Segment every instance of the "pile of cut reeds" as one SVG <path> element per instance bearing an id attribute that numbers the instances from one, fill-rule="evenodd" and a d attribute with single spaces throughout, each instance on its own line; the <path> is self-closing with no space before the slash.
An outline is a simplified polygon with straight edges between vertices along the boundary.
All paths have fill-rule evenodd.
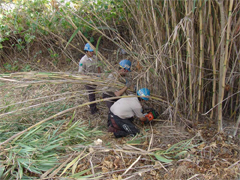
<path id="1" fill-rule="evenodd" d="M 107 130 L 103 128 L 104 132 L 99 129 L 101 125 L 105 126 L 108 111 L 105 105 L 101 106 L 101 110 L 104 114 L 97 117 L 89 115 L 88 110 L 88 95 L 83 85 L 90 82 L 99 86 L 105 86 L 107 82 L 104 78 L 69 74 L 67 73 L 58 73 L 27 72 L 19 73 L 5 74 L 0 76 L 1 95 L 0 118 L 0 146 L 1 150 L 0 157 L 0 177 L 6 179 L 20 179 L 39 178 L 43 179 L 58 178 L 70 178 L 74 179 L 83 178 L 91 179 L 136 178 L 143 176 L 149 179 L 154 176 L 161 180 L 163 173 L 167 177 L 172 177 L 175 172 L 169 173 L 169 168 L 174 166 L 174 162 L 185 162 L 193 161 L 192 158 L 199 158 L 197 153 L 201 153 L 203 147 L 207 146 L 200 133 L 193 137 L 185 136 L 168 126 L 162 128 L 155 124 L 153 128 L 151 124 L 141 129 L 141 133 L 135 137 L 130 137 L 125 139 L 115 140 L 111 135 L 106 133 Z M 229 171 L 235 170 L 238 166 L 237 161 L 229 167 Z M 192 172 L 188 174 L 184 173 L 181 175 L 190 178 L 196 175 Z M 207 175 L 198 173 L 198 176 L 205 177 L 216 175 L 211 173 Z M 93 121 L 102 121 L 102 124 L 92 126 Z M 152 96 L 153 100 L 158 101 L 159 97 Z M 97 102 L 103 101 L 101 98 L 97 97 Z M 118 87 L 123 86 L 119 81 Z M 163 136 L 159 136 L 159 130 Z M 232 174 L 233 178 L 237 174 Z M 97 91 L 97 94 L 102 91 Z M 176 132 L 178 135 L 176 139 Z"/>
<path id="2" fill-rule="evenodd" d="M 106 177 L 114 175 L 115 171 L 109 172 L 104 171 L 108 168 L 105 164 L 107 155 L 103 153 L 111 152 L 115 149 L 121 153 L 126 153 L 126 157 L 132 154 L 139 156 L 135 162 L 133 163 L 134 158 L 128 162 L 133 164 L 127 168 L 121 168 L 126 172 L 122 175 L 128 177 L 132 166 L 148 156 L 154 157 L 159 161 L 159 165 L 148 165 L 138 168 L 141 172 L 144 168 L 149 167 L 147 172 L 157 168 L 166 166 L 173 160 L 170 160 L 182 152 L 185 152 L 187 147 L 196 146 L 191 143 L 183 142 L 189 144 L 178 149 L 163 151 L 151 151 L 147 151 L 139 149 L 137 151 L 133 146 L 111 148 L 94 144 L 94 141 L 106 133 L 100 131 L 98 126 L 91 128 L 88 123 L 96 120 L 87 111 L 89 102 L 87 97 L 88 93 L 84 89 L 84 84 L 96 84 L 99 86 L 106 86 L 106 81 L 100 77 L 86 76 L 73 74 L 48 72 L 18 72 L 20 73 L 4 74 L 0 74 L 0 83 L 1 89 L 0 94 L 1 98 L 0 115 L 0 146 L 1 150 L 0 157 L 0 177 L 7 179 L 26 179 L 32 177 L 40 177 L 44 179 L 62 177 L 70 177 L 74 178 L 85 177 L 98 177 L 101 169 L 101 176 Z M 139 141 L 141 145 L 143 137 L 134 137 L 130 143 Z M 104 160 L 99 162 L 96 158 L 97 153 Z M 106 114 L 98 118 L 107 118 L 107 108 Z M 120 83 L 115 85 L 120 87 L 124 85 Z M 81 162 L 86 162 L 86 165 L 82 166 Z M 101 98 L 95 102 L 103 101 Z M 166 164 L 163 166 L 160 162 Z M 97 93 L 103 92 L 99 90 Z"/>

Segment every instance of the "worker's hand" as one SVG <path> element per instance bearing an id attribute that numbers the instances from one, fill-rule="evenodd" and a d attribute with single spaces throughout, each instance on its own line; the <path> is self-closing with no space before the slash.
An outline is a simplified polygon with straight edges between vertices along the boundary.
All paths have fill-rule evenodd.
<path id="1" fill-rule="evenodd" d="M 148 120 L 142 121 L 143 126 L 145 123 L 145 125 L 151 122 L 147 119 Z"/>
<path id="2" fill-rule="evenodd" d="M 144 124 L 146 124 L 150 123 L 149 119 L 147 117 L 146 120 L 145 119 Z"/>
<path id="3" fill-rule="evenodd" d="M 148 118 L 144 116 L 144 117 L 140 119 L 143 125 L 144 124 L 148 124 L 150 122 Z M 145 119 L 145 120 L 144 121 L 144 119 Z"/>
<path id="4" fill-rule="evenodd" d="M 126 84 L 125 84 L 127 87 L 128 88 L 132 85 L 131 81 L 130 81 L 126 79 L 124 80 L 126 80 Z"/>

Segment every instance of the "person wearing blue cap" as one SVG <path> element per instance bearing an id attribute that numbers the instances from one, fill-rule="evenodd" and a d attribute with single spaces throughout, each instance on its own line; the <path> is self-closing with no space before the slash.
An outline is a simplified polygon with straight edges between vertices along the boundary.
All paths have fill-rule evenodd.
<path id="1" fill-rule="evenodd" d="M 110 85 L 104 88 L 104 91 L 102 96 L 104 100 L 106 98 L 117 97 L 122 96 L 131 85 L 131 80 L 127 78 L 125 78 L 125 86 L 121 89 L 120 90 L 117 88 Z M 128 72 L 131 72 L 131 61 L 124 59 L 125 60 L 121 60 L 119 64 L 120 65 L 119 69 L 117 73 L 112 73 L 108 76 L 109 84 L 114 82 L 114 81 L 119 79 L 119 76 L 124 77 L 126 76 Z M 116 98 L 116 99 L 107 100 L 106 103 L 107 107 L 110 109 L 114 102 L 115 102 L 120 98 Z"/>
<path id="2" fill-rule="evenodd" d="M 137 95 L 141 97 L 133 97 L 122 98 L 116 101 L 111 107 L 108 115 L 108 119 L 110 123 L 108 126 L 108 132 L 113 132 L 115 137 L 117 138 L 124 137 L 129 136 L 127 135 L 134 136 L 141 131 L 133 124 L 134 116 L 136 116 L 139 120 L 143 122 L 147 122 L 149 121 L 147 117 L 142 113 L 142 103 L 145 101 L 149 100 L 150 92 L 150 90 L 146 88 L 143 88 L 137 91 Z"/>
<path id="3" fill-rule="evenodd" d="M 97 73 L 101 73 L 100 67 L 97 65 L 99 64 L 97 60 L 97 58 L 94 54 L 94 51 L 88 42 L 84 47 L 84 50 L 86 54 L 83 56 L 79 62 L 79 68 L 78 72 L 85 75 L 96 75 Z M 84 86 L 87 89 L 89 97 L 89 101 L 91 102 L 96 100 L 95 95 L 96 85 L 90 84 L 88 84 Z M 97 103 L 92 103 L 94 104 L 90 104 L 90 108 L 91 114 L 95 114 L 98 110 L 96 104 Z"/>

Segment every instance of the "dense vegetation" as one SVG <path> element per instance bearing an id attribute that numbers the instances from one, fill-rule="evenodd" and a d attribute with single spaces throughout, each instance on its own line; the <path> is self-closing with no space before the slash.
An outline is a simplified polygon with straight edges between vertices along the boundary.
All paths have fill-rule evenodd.
<path id="1" fill-rule="evenodd" d="M 60 162 L 57 157 L 76 148 L 76 144 L 89 144 L 87 139 L 100 133 L 96 130 L 87 132 L 81 121 L 72 122 L 76 114 L 67 109 L 75 110 L 80 105 L 71 98 L 80 96 L 84 93 L 78 90 L 73 77 L 66 80 L 64 74 L 24 74 L 24 72 L 37 71 L 52 71 L 57 72 L 77 70 L 79 58 L 83 51 L 83 45 L 88 41 L 96 47 L 96 53 L 102 64 L 102 69 L 106 72 L 113 69 L 118 60 L 118 54 L 126 53 L 133 64 L 135 79 L 139 87 L 146 86 L 150 88 L 157 107 L 161 106 L 162 114 L 174 124 L 181 121 L 191 123 L 194 128 L 198 129 L 199 122 L 207 120 L 210 125 L 215 123 L 219 133 L 224 131 L 223 121 L 233 122 L 240 121 L 240 56 L 240 3 L 236 0 L 186 0 L 182 1 L 154 0 L 72 0 L 67 2 L 52 0 L 15 0 L 0 3 L 0 28 L 0 66 L 1 78 L 13 79 L 7 83 L 21 83 L 16 85 L 6 83 L 6 79 L 1 82 L 2 94 L 1 107 L 0 142 L 4 142 L 14 135 L 27 129 L 19 138 L 15 137 L 12 143 L 0 144 L 1 148 L 7 150 L 0 155 L 5 157 L 7 153 L 11 153 L 10 160 L 0 159 L 6 166 L 0 166 L 0 173 L 9 179 L 13 174 L 18 178 L 30 176 L 36 176 L 56 166 Z M 53 174 L 58 176 L 63 175 L 73 165 L 73 175 L 77 167 L 76 160 L 64 168 L 60 166 Z M 53 121 L 59 111 L 66 116 Z M 187 151 L 180 148 L 170 155 L 175 155 Z M 155 152 L 155 157 L 165 163 L 170 163 L 165 158 L 158 157 Z M 68 97 L 67 101 L 56 100 L 54 93 L 59 95 L 59 99 Z M 198 142 L 191 144 L 187 141 L 189 148 L 194 147 Z M 23 82 L 20 78 L 33 80 L 28 82 Z M 109 54 L 103 53 L 105 49 L 109 49 Z M 30 161 L 18 157 L 29 157 Z M 79 178 L 85 171 L 75 176 Z M 84 104 L 83 98 L 77 100 Z M 51 126 L 47 122 L 43 120 L 50 120 Z M 26 92 L 34 92 L 32 96 Z M 24 96 L 28 99 L 24 104 L 24 98 Z M 41 119 L 45 122 L 37 124 Z M 49 98 L 50 102 L 42 101 Z M 77 156 L 82 155 L 79 150 Z M 40 80 L 47 82 L 44 85 Z M 67 160 L 65 165 L 71 161 Z M 35 150 L 41 147 L 40 151 Z"/>

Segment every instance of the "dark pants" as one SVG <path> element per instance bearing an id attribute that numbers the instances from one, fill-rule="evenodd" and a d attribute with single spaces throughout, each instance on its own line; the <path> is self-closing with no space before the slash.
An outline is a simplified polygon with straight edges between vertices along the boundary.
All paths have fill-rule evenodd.
<path id="1" fill-rule="evenodd" d="M 95 95 L 96 85 L 85 85 L 85 87 L 88 93 L 89 97 L 89 101 L 91 102 L 96 100 Z M 97 112 L 98 110 L 96 106 L 96 103 L 92 103 L 94 104 L 90 104 L 90 108 L 91 114 L 93 114 Z"/>
<path id="2" fill-rule="evenodd" d="M 107 91 L 105 94 L 104 92 L 102 96 L 104 100 L 106 98 L 116 97 L 116 94 L 115 96 L 114 92 Z M 120 99 L 118 98 L 116 99 L 114 99 L 105 101 L 107 106 L 110 112 L 110 110 L 111 106 L 118 100 Z M 110 119 L 108 118 L 107 126 L 109 127 L 110 125 Z"/>
<path id="3" fill-rule="evenodd" d="M 113 132 L 115 137 L 118 138 L 122 137 L 126 137 L 127 135 L 134 136 L 138 133 L 140 132 L 138 128 L 131 122 L 133 122 L 133 118 L 126 119 L 122 119 L 119 117 L 115 115 L 110 111 L 108 115 L 108 120 L 109 118 L 110 124 L 108 130 L 109 132 Z"/>
<path id="4" fill-rule="evenodd" d="M 102 96 L 104 100 L 106 98 L 116 97 L 117 96 L 113 93 L 115 92 L 108 91 L 104 93 L 103 94 Z M 118 100 L 120 99 L 118 97 L 117 99 L 113 99 L 111 100 L 105 101 L 107 106 L 109 109 L 110 111 L 110 107 Z"/>

